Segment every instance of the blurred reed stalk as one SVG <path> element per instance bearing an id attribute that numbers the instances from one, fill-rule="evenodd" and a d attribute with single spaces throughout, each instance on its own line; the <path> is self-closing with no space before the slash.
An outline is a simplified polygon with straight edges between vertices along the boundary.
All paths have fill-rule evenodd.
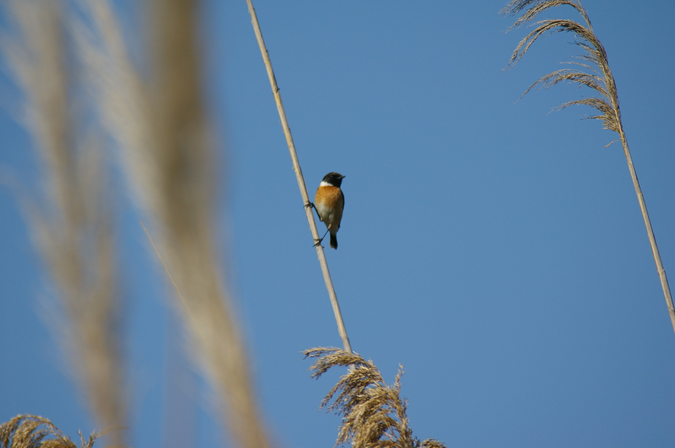
<path id="1" fill-rule="evenodd" d="M 306 215 L 313 241 L 318 241 L 320 237 L 317 229 L 311 204 L 288 122 L 268 52 L 265 45 L 256 13 L 251 0 L 246 0 L 254 31 L 262 56 L 270 82 L 274 97 L 289 150 L 293 166 L 305 209 Z M 344 350 L 350 352 L 352 351 L 350 343 L 328 267 L 323 247 L 319 243 L 315 247 L 335 317 Z"/>
<path id="2" fill-rule="evenodd" d="M 174 306 L 190 337 L 191 350 L 215 393 L 215 400 L 223 412 L 223 423 L 238 446 L 246 448 L 263 448 L 269 445 L 256 400 L 247 353 L 230 297 L 223 280 L 223 264 L 219 254 L 218 228 L 214 222 L 217 170 L 218 163 L 203 100 L 198 14 L 200 2 L 195 0 L 155 0 L 148 3 L 150 45 L 149 49 L 150 73 L 148 81 L 144 80 L 131 61 L 118 23 L 107 0 L 83 0 L 100 39 L 94 46 L 85 31 L 80 33 L 82 45 L 90 56 L 90 77 L 98 96 L 99 114 L 110 135 L 117 143 L 132 197 L 148 218 L 157 241 L 157 249 L 176 288 Z"/>
<path id="3" fill-rule="evenodd" d="M 153 110 L 151 128 L 154 132 L 154 145 L 146 149 L 153 151 L 154 171 L 147 173 L 159 187 L 158 196 L 150 199 L 161 248 L 178 287 L 188 302 L 180 315 L 191 333 L 206 373 L 221 403 L 226 404 L 226 424 L 237 445 L 244 448 L 266 448 L 269 444 L 255 397 L 248 357 L 229 294 L 223 283 L 223 264 L 218 254 L 219 244 L 214 220 L 217 159 L 203 100 L 198 14 L 200 2 L 193 0 L 164 0 L 152 2 L 151 45 L 153 78 L 150 102 Z"/>
<path id="4" fill-rule="evenodd" d="M 663 266 L 643 195 L 629 149 L 622 122 L 616 85 L 608 61 L 607 54 L 604 47 L 593 31 L 589 17 L 579 0 L 511 0 L 501 12 L 503 14 L 516 15 L 523 12 L 522 16 L 516 20 L 512 28 L 518 27 L 531 21 L 542 12 L 554 7 L 566 5 L 576 10 L 584 18 L 585 25 L 572 20 L 560 19 L 541 20 L 535 23 L 535 29 L 520 41 L 513 53 L 507 67 L 512 67 L 522 58 L 537 39 L 546 34 L 561 32 L 572 32 L 577 39 L 575 43 L 583 49 L 585 53 L 579 57 L 583 62 L 568 62 L 579 67 L 572 69 L 561 69 L 541 77 L 527 89 L 523 96 L 536 87 L 545 88 L 561 83 L 567 82 L 585 86 L 595 91 L 599 96 L 570 101 L 561 105 L 556 109 L 562 109 L 574 105 L 586 105 L 598 110 L 598 114 L 586 118 L 602 120 L 604 128 L 618 133 L 638 200 L 658 274 L 665 298 L 672 326 L 675 332 L 675 311 L 665 270 Z"/>
<path id="5" fill-rule="evenodd" d="M 305 356 L 317 359 L 310 368 L 312 372 L 312 378 L 318 378 L 330 369 L 338 366 L 349 367 L 348 371 L 331 390 L 322 401 L 321 406 L 342 416 L 342 422 L 338 430 L 336 445 L 347 444 L 354 448 L 388 447 L 393 448 L 446 448 L 443 444 L 433 439 L 421 441 L 412 435 L 412 431 L 408 425 L 407 402 L 400 397 L 401 387 L 402 367 L 399 367 L 393 386 L 386 385 L 381 374 L 372 361 L 367 361 L 357 354 L 334 348 L 319 347 L 303 351 Z"/>
<path id="6" fill-rule="evenodd" d="M 124 376 L 125 363 L 120 340 L 122 302 L 118 296 L 115 244 L 106 169 L 98 131 L 87 124 L 77 106 L 84 104 L 81 80 L 74 75 L 74 62 L 67 42 L 69 21 L 64 14 L 62 2 L 49 0 L 12 0 L 7 5 L 7 11 L 16 28 L 13 34 L 3 36 L 2 50 L 24 98 L 22 118 L 34 144 L 38 157 L 43 190 L 40 199 L 24 201 L 28 222 L 45 266 L 54 282 L 60 304 L 58 317 L 49 316 L 50 322 L 59 332 L 64 351 L 70 356 L 70 363 L 98 424 L 107 429 L 117 429 L 109 433 L 115 446 L 125 445 L 123 431 L 117 430 L 126 424 L 128 414 Z"/>
<path id="7" fill-rule="evenodd" d="M 77 448 L 77 445 L 66 436 L 49 420 L 40 416 L 28 415 L 19 415 L 0 426 L 0 448 Z M 92 433 L 86 440 L 80 432 L 81 448 L 92 448 L 96 439 L 103 434 Z"/>
<path id="8" fill-rule="evenodd" d="M 27 118 L 44 162 L 47 196 L 43 212 L 35 213 L 36 237 L 61 291 L 69 319 L 70 339 L 94 410 L 104 428 L 120 426 L 126 419 L 126 405 L 121 383 L 123 367 L 117 343 L 118 303 L 115 299 L 112 229 L 101 153 L 83 137 L 81 129 L 73 123 L 96 122 L 117 145 L 133 199 L 147 215 L 155 228 L 160 248 L 184 301 L 175 301 L 179 316 L 190 334 L 192 348 L 216 395 L 215 402 L 224 406 L 223 422 L 239 447 L 262 448 L 269 446 L 255 399 L 246 351 L 223 279 L 213 214 L 215 197 L 216 159 L 202 97 L 197 11 L 200 2 L 188 0 L 168 0 L 149 2 L 152 71 L 146 83 L 130 59 L 118 22 L 107 0 L 77 0 L 78 11 L 66 18 L 61 8 L 66 2 L 48 0 L 13 0 L 11 6 L 20 28 L 23 47 L 5 40 L 4 49 L 28 98 Z M 68 102 L 73 84 L 91 96 L 94 114 L 73 119 Z M 65 61 L 64 29 L 69 32 L 71 54 L 80 65 L 82 79 L 74 77 Z M 76 151 L 82 140 L 90 146 Z M 113 444 L 123 447 L 124 441 L 117 438 Z"/>

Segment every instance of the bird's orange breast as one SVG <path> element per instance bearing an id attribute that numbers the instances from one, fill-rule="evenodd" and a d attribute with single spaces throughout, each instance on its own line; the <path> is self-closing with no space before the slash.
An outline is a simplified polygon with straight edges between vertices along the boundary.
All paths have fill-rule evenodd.
<path id="1" fill-rule="evenodd" d="M 320 218 L 326 225 L 328 229 L 339 228 L 341 218 L 344 206 L 344 195 L 338 187 L 327 185 L 318 187 L 315 197 L 315 205 Z"/>

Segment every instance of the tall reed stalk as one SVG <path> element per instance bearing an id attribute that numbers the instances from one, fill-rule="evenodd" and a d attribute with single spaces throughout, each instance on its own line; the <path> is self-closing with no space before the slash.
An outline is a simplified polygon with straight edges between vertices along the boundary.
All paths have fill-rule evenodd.
<path id="1" fill-rule="evenodd" d="M 587 118 L 603 121 L 603 127 L 618 133 L 647 232 L 650 245 L 672 325 L 675 333 L 675 311 L 665 270 L 662 263 L 656 239 L 652 227 L 643 193 L 640 186 L 627 141 L 622 121 L 616 84 L 609 65 L 606 50 L 595 34 L 588 15 L 579 0 L 513 0 L 502 10 L 503 14 L 517 15 L 523 13 L 512 26 L 517 27 L 530 22 L 543 11 L 560 6 L 569 6 L 582 16 L 584 24 L 572 20 L 560 19 L 541 20 L 535 23 L 535 29 L 520 41 L 513 53 L 507 66 L 512 67 L 524 56 L 534 42 L 543 35 L 560 32 L 572 32 L 577 39 L 575 43 L 585 51 L 580 57 L 583 62 L 569 62 L 578 68 L 557 70 L 540 78 L 527 89 L 524 95 L 536 87 L 547 88 L 554 85 L 567 82 L 585 86 L 596 92 L 598 96 L 570 101 L 560 105 L 558 110 L 574 105 L 587 105 L 597 110 L 598 114 Z"/>
<path id="2" fill-rule="evenodd" d="M 292 136 L 281 97 L 267 49 L 265 45 L 256 13 L 251 0 L 246 0 L 254 31 L 264 62 L 286 139 L 301 195 L 313 240 L 318 242 L 319 236 L 309 197 Z M 338 332 L 341 338 L 344 350 L 350 352 L 352 350 L 340 309 L 323 248 L 319 243 L 315 245 L 323 276 L 338 328 Z"/>
<path id="3" fill-rule="evenodd" d="M 127 397 L 124 376 L 124 360 L 120 335 L 123 304 L 118 293 L 115 242 L 107 173 L 100 132 L 83 118 L 84 111 L 74 105 L 84 107 L 82 79 L 75 75 L 79 54 L 72 60 L 68 41 L 71 22 L 64 12 L 62 2 L 47 0 L 15 0 L 7 3 L 7 11 L 16 27 L 15 34 L 4 36 L 2 49 L 24 97 L 23 118 L 39 160 L 42 193 L 37 201 L 28 201 L 27 219 L 47 271 L 53 281 L 61 313 L 49 315 L 49 323 L 59 331 L 62 344 L 72 369 L 97 422 L 102 428 L 111 429 L 110 436 L 114 445 L 125 445 L 124 432 L 119 429 L 127 424 Z"/>
<path id="4" fill-rule="evenodd" d="M 182 300 L 173 301 L 189 336 L 190 353 L 194 355 L 213 391 L 214 403 L 221 405 L 223 426 L 228 429 L 237 447 L 264 448 L 270 445 L 257 404 L 247 352 L 225 280 L 218 236 L 221 227 L 214 220 L 218 174 L 216 152 L 203 98 L 198 16 L 199 0 L 155 0 L 147 2 L 151 43 L 146 59 L 151 70 L 142 76 L 131 60 L 118 20 L 108 0 L 80 0 L 70 3 L 52 0 L 13 0 L 18 24 L 22 26 L 18 45 L 5 44 L 5 51 L 28 98 L 27 118 L 44 161 L 47 197 L 44 210 L 38 210 L 37 237 L 53 276 L 61 290 L 78 364 L 93 408 L 103 429 L 126 424 L 126 395 L 120 381 L 124 365 L 114 344 L 121 332 L 115 326 L 119 313 L 114 277 L 109 196 L 114 196 L 105 179 L 105 164 L 98 147 L 92 144 L 80 149 L 88 134 L 73 123 L 94 123 L 96 132 L 104 130 L 114 143 L 128 182 L 130 195 L 149 223 Z M 73 84 L 77 94 L 87 98 L 87 119 L 72 116 L 73 105 L 69 101 Z M 78 62 L 76 77 L 67 62 L 66 53 Z M 123 439 L 114 439 L 114 446 L 125 446 Z"/>
<path id="5" fill-rule="evenodd" d="M 107 0 L 85 0 L 100 35 L 100 44 L 92 49 L 92 77 L 100 99 L 99 113 L 110 134 L 118 144 L 131 195 L 146 217 L 175 287 L 174 302 L 177 316 L 186 328 L 192 353 L 214 392 L 215 402 L 221 406 L 223 426 L 228 429 L 237 446 L 248 448 L 266 448 L 269 444 L 255 394 L 247 351 L 224 277 L 218 236 L 220 227 L 215 223 L 216 179 L 225 178 L 217 172 L 218 162 L 202 91 L 202 58 L 199 41 L 198 11 L 201 2 L 194 0 L 149 1 L 149 74 L 146 80 L 131 61 L 119 26 Z"/>

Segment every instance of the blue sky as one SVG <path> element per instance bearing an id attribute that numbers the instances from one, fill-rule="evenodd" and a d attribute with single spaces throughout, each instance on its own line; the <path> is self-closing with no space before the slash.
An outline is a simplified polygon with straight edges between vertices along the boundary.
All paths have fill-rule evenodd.
<path id="1" fill-rule="evenodd" d="M 456 2 L 280 2 L 259 0 L 255 3 L 310 193 L 329 170 L 346 175 L 343 185 L 346 202 L 337 251 L 325 249 L 353 349 L 376 364 L 391 382 L 400 363 L 404 366 L 403 386 L 414 436 L 436 439 L 451 447 L 675 447 L 675 340 L 621 145 L 604 146 L 617 137 L 598 122 L 581 119 L 592 110 L 577 107 L 549 114 L 554 106 L 590 93 L 565 85 L 517 99 L 533 81 L 579 52 L 570 35 L 555 35 L 538 42 L 514 69 L 502 71 L 525 29 L 505 33 L 513 20 L 497 14 L 506 1 Z M 340 345 L 276 109 L 244 2 L 206 1 L 204 7 L 205 89 L 222 149 L 222 221 L 228 271 L 253 363 L 261 406 L 279 447 L 333 446 L 340 418 L 319 410 L 319 402 L 335 383 L 337 372 L 312 381 L 300 351 L 311 347 Z M 675 284 L 675 166 L 673 113 L 675 57 L 674 2 L 584 1 L 596 32 L 606 48 L 618 88 L 624 124 L 665 267 Z M 188 443 L 210 447 L 221 439 L 207 388 L 181 365 L 176 326 L 164 298 L 165 290 L 130 202 L 122 193 L 118 199 L 125 300 L 130 304 L 125 339 L 129 355 L 132 417 L 129 431 L 132 447 L 166 446 L 176 420 L 169 408 L 180 407 Z M 96 428 L 49 329 L 43 304 L 53 293 L 33 246 L 13 192 L 0 187 L 0 284 L 4 293 L 0 318 L 0 422 L 22 412 L 47 416 L 72 437 Z M 12 119 L 10 102 L 0 116 L 0 169 L 30 183 L 37 178 L 29 138 Z M 124 22 L 134 36 L 142 18 Z"/>

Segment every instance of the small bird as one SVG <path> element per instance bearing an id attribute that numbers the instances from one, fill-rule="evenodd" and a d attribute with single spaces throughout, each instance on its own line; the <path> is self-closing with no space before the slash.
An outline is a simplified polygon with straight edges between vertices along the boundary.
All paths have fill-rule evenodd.
<path id="1" fill-rule="evenodd" d="M 339 229 L 344 207 L 344 196 L 340 188 L 342 180 L 345 176 L 335 172 L 331 172 L 325 175 L 317 190 L 315 197 L 315 207 L 320 219 L 327 227 L 327 233 L 330 232 L 330 247 L 337 250 L 338 244 L 336 236 Z M 320 244 L 325 235 L 316 243 Z"/>

